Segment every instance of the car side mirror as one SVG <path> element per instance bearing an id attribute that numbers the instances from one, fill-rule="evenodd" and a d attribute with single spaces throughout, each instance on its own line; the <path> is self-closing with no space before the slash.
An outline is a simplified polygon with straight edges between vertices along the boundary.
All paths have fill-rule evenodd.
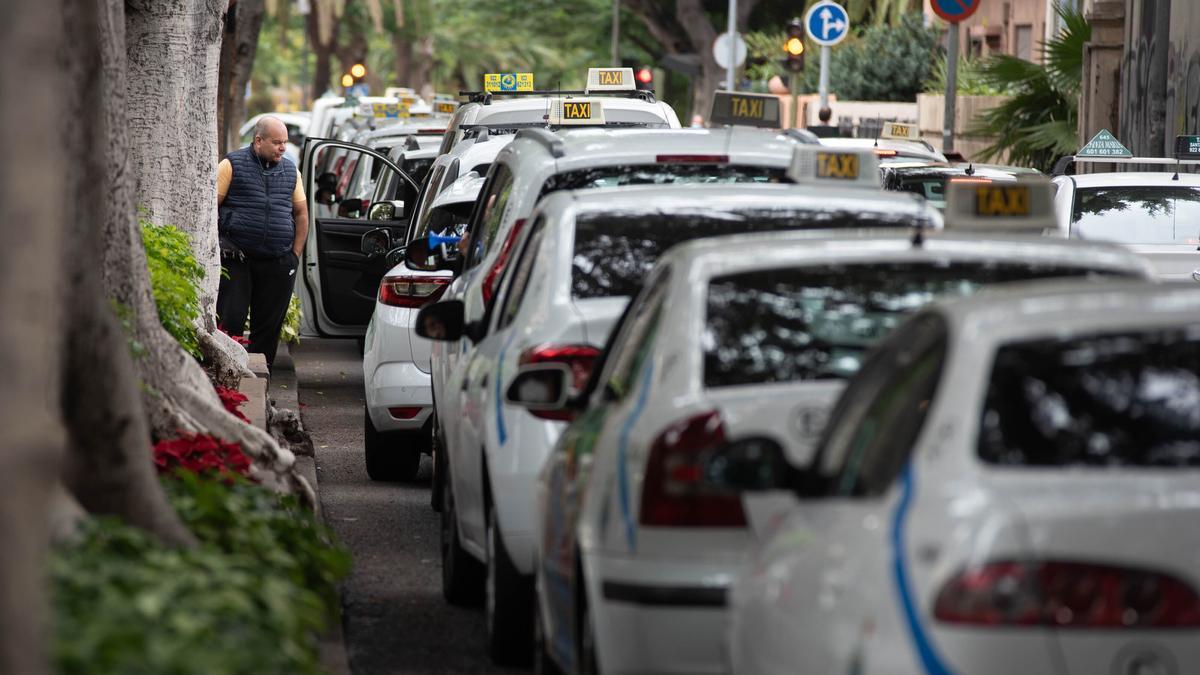
<path id="1" fill-rule="evenodd" d="M 790 464 L 783 449 L 777 441 L 767 437 L 748 437 L 725 444 L 708 453 L 702 460 L 703 479 L 711 489 L 730 492 L 756 492 L 792 489 L 798 473 Z"/>
<path id="2" fill-rule="evenodd" d="M 404 261 L 406 248 L 402 246 L 391 249 L 386 255 L 385 262 L 389 268 L 395 267 Z"/>
<path id="3" fill-rule="evenodd" d="M 385 254 L 392 248 L 390 231 L 385 228 L 376 228 L 362 234 L 360 248 L 362 253 L 372 258 Z"/>
<path id="4" fill-rule="evenodd" d="M 571 407 L 573 375 L 569 366 L 562 363 L 539 363 L 525 365 L 520 368 L 506 391 L 506 400 L 510 403 L 524 408 L 537 417 L 550 420 L 569 421 L 575 417 L 575 410 Z"/>
<path id="5" fill-rule="evenodd" d="M 402 219 L 405 214 L 405 204 L 403 200 L 393 200 L 376 203 L 371 205 L 368 211 L 367 219 L 374 221 L 390 221 Z"/>
<path id="6" fill-rule="evenodd" d="M 359 213 L 363 208 L 363 200 L 359 198 L 349 198 L 341 201 L 338 208 L 338 216 L 342 218 L 357 218 Z"/>
<path id="7" fill-rule="evenodd" d="M 461 300 L 447 300 L 423 306 L 418 313 L 416 320 L 416 333 L 420 336 L 431 340 L 453 342 L 465 337 L 477 343 L 484 337 L 485 326 L 480 322 L 467 322 L 465 316 L 465 306 Z"/>

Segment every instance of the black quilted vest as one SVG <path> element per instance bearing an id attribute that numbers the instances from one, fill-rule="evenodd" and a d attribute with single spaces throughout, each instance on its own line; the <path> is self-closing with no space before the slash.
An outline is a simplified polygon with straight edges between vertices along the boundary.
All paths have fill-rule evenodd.
<path id="1" fill-rule="evenodd" d="M 241 249 L 247 256 L 259 258 L 280 257 L 292 247 L 294 238 L 294 227 L 292 198 L 297 177 L 296 165 L 285 157 L 273 167 L 265 168 L 250 145 L 227 154 L 233 170 L 231 183 L 219 210 L 219 232 L 224 239 Z"/>

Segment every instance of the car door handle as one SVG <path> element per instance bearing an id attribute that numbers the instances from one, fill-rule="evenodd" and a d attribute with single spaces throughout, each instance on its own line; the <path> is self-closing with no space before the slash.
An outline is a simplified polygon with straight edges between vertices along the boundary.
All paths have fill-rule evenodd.
<path id="1" fill-rule="evenodd" d="M 489 377 L 487 373 L 484 373 L 480 379 L 478 386 L 481 388 L 486 388 L 488 381 Z"/>

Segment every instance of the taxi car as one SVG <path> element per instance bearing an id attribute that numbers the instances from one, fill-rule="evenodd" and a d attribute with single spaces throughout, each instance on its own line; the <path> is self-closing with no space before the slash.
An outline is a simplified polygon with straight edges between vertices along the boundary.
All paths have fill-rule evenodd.
<path id="1" fill-rule="evenodd" d="M 1070 164 L 1100 163 L 1116 166 L 1162 166 L 1161 171 L 1106 171 L 1074 175 L 1058 175 L 1053 180 L 1057 188 L 1055 206 L 1059 219 L 1061 235 L 1075 238 L 1118 242 L 1144 254 L 1156 267 L 1163 280 L 1200 280 L 1200 262 L 1195 257 L 1200 244 L 1200 174 L 1181 172 L 1180 167 L 1200 164 L 1200 155 L 1179 154 L 1175 159 L 1125 156 L 1119 149 L 1112 155 L 1078 155 L 1061 160 L 1054 173 L 1062 174 Z M 1180 136 L 1179 141 L 1198 137 Z"/>
<path id="2" fill-rule="evenodd" d="M 397 262 L 380 280 L 374 309 L 365 334 L 363 355 L 364 407 L 364 457 L 367 474 L 373 480 L 412 480 L 418 472 L 421 454 L 430 450 L 432 401 L 429 378 L 429 342 L 412 331 L 413 317 L 422 305 L 437 300 L 450 280 L 449 272 L 413 270 L 395 252 L 386 259 Z M 423 212 L 420 226 L 428 233 L 451 237 L 460 235 L 483 183 L 482 177 L 471 171 L 430 199 L 430 208 Z M 378 258 L 391 245 L 390 234 L 385 230 L 364 234 L 365 246 L 371 248 L 375 236 L 373 255 Z"/>
<path id="3" fill-rule="evenodd" d="M 894 122 L 885 122 L 877 138 L 861 138 L 827 137 L 820 138 L 821 144 L 832 148 L 852 150 L 870 150 L 876 153 L 881 161 L 921 160 L 931 162 L 948 163 L 946 156 L 927 142 L 921 139 L 917 125 Z"/>
<path id="4" fill-rule="evenodd" d="M 466 601 L 477 563 L 483 563 L 496 592 L 485 595 L 490 625 L 521 633 L 491 632 L 498 661 L 514 661 L 527 654 L 531 584 L 531 505 L 527 490 L 560 426 L 533 419 L 519 441 L 509 444 L 502 419 L 492 426 L 490 409 L 501 404 L 500 374 L 488 379 L 494 368 L 514 368 L 521 352 L 499 347 L 517 336 L 590 336 L 591 343 L 571 347 L 577 359 L 596 351 L 628 296 L 603 289 L 571 300 L 571 256 L 575 221 L 569 198 L 549 202 L 563 212 L 536 210 L 533 206 L 573 189 L 576 199 L 600 186 L 599 195 L 585 199 L 591 210 L 603 210 L 602 201 L 623 205 L 620 213 L 609 211 L 613 223 L 646 220 L 648 208 L 668 227 L 674 211 L 684 207 L 676 193 L 634 188 L 628 198 L 621 193 L 625 184 L 751 182 L 782 182 L 796 141 L 775 131 L 734 130 L 573 131 L 560 137 L 543 130 L 521 130 L 513 143 L 498 156 L 478 204 L 481 210 L 495 191 L 496 172 L 514 164 L 507 205 L 497 203 L 495 232 L 484 246 L 501 249 L 487 274 L 476 274 L 464 287 L 468 295 L 477 281 L 484 304 L 501 308 L 500 283 L 510 260 L 516 259 L 526 220 L 546 235 L 548 259 L 566 259 L 558 267 L 529 265 L 511 274 L 538 272 L 539 289 L 560 288 L 567 299 L 549 307 L 533 302 L 524 315 L 537 320 L 497 324 L 499 313 L 487 309 L 483 319 L 467 319 L 469 301 L 440 302 L 439 312 L 454 304 L 457 324 L 471 328 L 439 336 L 448 343 L 433 346 L 434 390 L 440 434 L 437 444 L 435 492 L 443 494 L 443 518 L 453 521 L 446 536 L 463 541 L 444 543 L 444 556 L 465 561 L 443 560 L 444 568 L 459 571 L 444 578 L 444 590 L 451 601 Z M 671 240 L 675 236 L 665 229 L 634 244 L 621 238 L 620 231 L 596 233 L 589 259 L 599 265 L 599 256 L 633 257 L 602 275 L 614 285 L 626 289 L 639 278 L 637 260 L 659 250 L 652 239 Z M 712 199 L 699 190 L 682 193 L 709 212 L 722 212 L 721 203 L 751 208 L 734 190 L 710 185 Z M 802 225 L 787 214 L 789 191 L 751 192 L 759 200 L 780 199 L 779 214 L 762 216 L 765 223 Z M 470 256 L 483 256 L 475 243 L 468 243 L 467 268 L 489 269 L 487 261 L 473 264 Z M 735 212 L 725 216 L 730 227 L 748 227 Z M 626 241 L 621 255 L 605 248 Z M 627 279 L 623 286 L 611 280 L 615 274 Z M 468 229 L 467 242 L 482 241 Z"/>
<path id="5" fill-rule="evenodd" d="M 506 393 L 511 402 L 573 418 L 539 474 L 536 575 L 542 651 L 563 669 L 613 673 L 698 673 L 725 671 L 726 589 L 744 565 L 752 538 L 737 490 L 708 480 L 721 472 L 761 474 L 751 459 L 708 458 L 729 439 L 767 437 L 787 442 L 788 460 L 798 464 L 810 457 L 830 406 L 872 346 L 911 313 L 940 295 L 969 295 L 981 287 L 1006 281 L 1068 276 L 1149 274 L 1144 260 L 1120 247 L 955 231 L 948 215 L 945 230 L 859 230 L 851 232 L 781 232 L 720 237 L 686 243 L 665 254 L 619 322 L 583 394 L 572 394 L 569 371 L 558 365 L 522 365 Z M 907 195 L 878 193 L 873 197 L 839 197 L 836 189 L 823 190 L 819 202 L 831 208 L 831 223 L 853 224 L 853 212 L 876 214 L 900 209 Z M 1049 185 L 1020 185 L 1026 196 L 1041 187 L 1041 221 L 1051 221 Z M 789 662 L 790 672 L 836 672 L 798 659 Z"/>
<path id="6" fill-rule="evenodd" d="M 998 165 L 971 163 L 957 163 L 949 164 L 924 160 L 893 160 L 881 162 L 880 169 L 883 188 L 887 190 L 904 191 L 920 195 L 937 208 L 945 209 L 945 187 L 950 182 L 980 183 L 993 182 L 1013 182 L 1023 176 L 1042 175 L 1035 169 Z"/>
<path id="7" fill-rule="evenodd" d="M 783 481 L 799 503 L 767 539 L 731 592 L 732 665 L 737 673 L 793 673 L 799 661 L 813 672 L 904 673 L 1188 673 L 1200 665 L 1200 577 L 1195 564 L 1200 548 L 1190 529 L 1198 514 L 1194 488 L 1200 463 L 1200 427 L 1193 402 L 1200 400 L 1200 289 L 1193 284 L 1050 282 L 982 293 L 966 301 L 931 306 L 896 331 L 865 364 L 837 405 L 812 465 Z"/>

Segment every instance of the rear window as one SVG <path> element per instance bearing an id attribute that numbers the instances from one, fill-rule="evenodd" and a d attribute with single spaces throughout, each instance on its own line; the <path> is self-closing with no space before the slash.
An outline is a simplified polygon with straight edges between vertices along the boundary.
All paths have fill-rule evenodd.
<path id="1" fill-rule="evenodd" d="M 576 298 L 632 296 L 640 289 L 643 279 L 664 252 L 677 244 L 694 239 L 731 234 L 807 228 L 812 229 L 907 227 L 923 221 L 908 214 L 770 209 L 764 208 L 722 213 L 708 209 L 691 212 L 673 209 L 668 212 L 645 213 L 595 212 L 579 214 L 576 219 L 571 290 Z"/>
<path id="2" fill-rule="evenodd" d="M 586 189 L 635 185 L 650 185 L 704 183 L 776 183 L 787 182 L 784 169 L 722 164 L 665 164 L 619 165 L 576 170 L 560 173 L 547 180 L 541 191 L 541 196 L 559 190 Z"/>
<path id="3" fill-rule="evenodd" d="M 1128 244 L 1200 244 L 1200 188 L 1183 186 L 1114 186 L 1108 187 L 1078 188 L 1075 195 L 1071 223 L 1071 235 L 1079 238 L 1110 241 Z"/>
<path id="4" fill-rule="evenodd" d="M 983 462 L 1016 466 L 1132 466 L 1153 467 L 1200 466 L 1200 325 L 1182 329 L 1154 330 L 1066 339 L 1047 339 L 1006 345 L 997 351 L 982 416 L 978 452 Z"/>
<path id="5" fill-rule="evenodd" d="M 702 336 L 705 386 L 718 387 L 749 384 L 847 378 L 857 372 L 869 348 L 892 331 L 905 317 L 940 296 L 965 297 L 986 285 L 1021 280 L 1092 275 L 1092 271 L 1080 267 L 997 261 L 945 262 L 910 263 L 851 263 L 789 269 L 762 270 L 714 278 L 709 283 L 705 331 Z"/>

